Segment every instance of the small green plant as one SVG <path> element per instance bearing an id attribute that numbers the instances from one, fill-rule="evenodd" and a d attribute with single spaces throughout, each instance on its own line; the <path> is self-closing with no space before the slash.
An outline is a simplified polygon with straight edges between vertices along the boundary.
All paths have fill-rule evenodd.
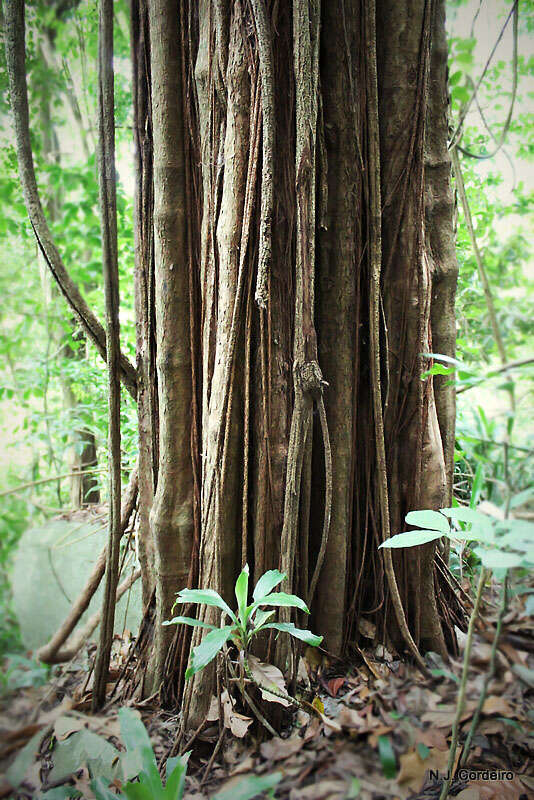
<path id="1" fill-rule="evenodd" d="M 155 755 L 146 729 L 138 714 L 130 708 L 122 708 L 119 712 L 121 736 L 127 752 L 120 754 L 116 751 L 111 764 L 96 757 L 96 744 L 101 737 L 95 736 L 92 740 L 92 746 L 95 750 L 95 757 L 90 759 L 90 771 L 93 776 L 91 788 L 97 800 L 182 800 L 184 795 L 186 774 L 190 753 L 167 760 L 165 786 L 160 776 Z M 228 791 L 224 790 L 214 796 L 212 800 L 228 800 L 238 797 L 242 800 L 250 800 L 266 790 L 272 792 L 282 776 L 280 772 L 261 776 L 245 776 Z M 60 786 L 49 790 L 40 796 L 44 800 L 64 800 L 64 798 L 82 798 L 81 792 L 72 786 Z M 111 791 L 121 777 L 123 782 L 119 792 Z M 94 770 L 98 767 L 108 775 L 95 777 Z M 115 774 L 115 779 L 111 784 L 109 779 L 110 773 Z"/>
<path id="2" fill-rule="evenodd" d="M 101 778 L 92 781 L 91 786 L 98 800 L 113 800 L 118 797 L 124 800 L 180 800 L 183 796 L 189 753 L 183 756 L 169 759 L 166 764 L 166 781 L 164 787 L 159 773 L 155 755 L 146 729 L 142 721 L 131 709 L 123 708 L 119 713 L 121 735 L 127 751 L 121 758 L 122 771 L 125 777 L 137 776 L 137 781 L 129 780 L 122 785 L 120 794 L 116 795 L 110 790 L 108 782 Z"/>
<path id="3" fill-rule="evenodd" d="M 0 673 L 0 695 L 8 694 L 19 689 L 31 687 L 36 687 L 44 685 L 48 680 L 50 672 L 50 668 L 46 665 L 18 654 L 7 654 L 5 658 L 4 666 Z"/>
<path id="4" fill-rule="evenodd" d="M 412 511 L 406 515 L 406 522 L 421 529 L 395 535 L 379 546 L 381 548 L 400 548 L 417 546 L 445 536 L 454 541 L 469 542 L 472 550 L 485 569 L 500 571 L 516 567 L 531 568 L 534 564 L 534 524 L 520 519 L 491 517 L 475 509 L 466 507 L 444 508 L 440 512 L 431 510 Z"/>
<path id="5" fill-rule="evenodd" d="M 462 716 L 465 706 L 468 676 L 475 624 L 479 613 L 484 588 L 492 571 L 504 580 L 503 595 L 496 631 L 493 643 L 489 670 L 485 677 L 483 688 L 463 750 L 459 766 L 465 764 L 487 692 L 489 683 L 494 674 L 497 648 L 507 604 L 508 584 L 508 570 L 512 568 L 531 568 L 534 564 L 534 525 L 524 521 L 509 518 L 507 513 L 513 499 L 502 509 L 494 508 L 498 516 L 491 517 L 471 507 L 444 508 L 439 512 L 432 510 L 411 511 L 405 518 L 407 523 L 421 529 L 395 535 L 381 544 L 379 548 L 398 548 L 418 546 L 444 536 L 454 541 L 460 541 L 464 546 L 467 542 L 480 560 L 481 567 L 472 610 L 469 621 L 462 668 L 462 674 L 459 685 L 455 719 L 453 724 L 446 777 L 442 786 L 439 800 L 444 800 L 448 796 L 451 785 Z"/>
<path id="6" fill-rule="evenodd" d="M 260 689 L 264 699 L 298 707 L 315 713 L 313 706 L 302 702 L 283 691 L 284 685 L 283 676 L 276 667 L 259 663 L 260 671 L 249 663 L 249 651 L 253 638 L 262 631 L 273 630 L 288 634 L 312 646 L 319 646 L 323 638 L 306 630 L 297 628 L 293 623 L 271 621 L 275 611 L 264 608 L 293 607 L 309 614 L 309 609 L 302 599 L 295 595 L 273 591 L 287 576 L 277 570 L 270 570 L 261 577 L 253 590 L 252 603 L 248 604 L 249 594 L 249 568 L 246 564 L 235 583 L 235 594 L 237 602 L 237 613 L 233 612 L 220 595 L 212 589 L 184 589 L 179 593 L 174 607 L 178 604 L 202 604 L 218 608 L 223 612 L 221 622 L 229 617 L 230 623 L 219 627 L 194 618 L 179 616 L 163 624 L 182 624 L 207 628 L 209 632 L 197 647 L 193 649 L 186 673 L 187 680 L 208 665 L 223 650 L 226 657 L 226 664 L 232 677 L 237 684 L 244 700 L 264 727 L 273 735 L 277 735 L 245 689 L 245 676 Z M 230 641 L 238 648 L 239 678 L 226 649 Z M 278 675 L 279 681 L 266 685 L 263 680 L 274 673 Z"/>
<path id="7" fill-rule="evenodd" d="M 309 609 L 303 600 L 296 595 L 273 591 L 287 576 L 277 570 L 267 571 L 259 580 L 254 589 L 252 597 L 253 602 L 248 606 L 249 582 L 249 568 L 246 564 L 235 583 L 235 594 L 238 606 L 236 615 L 218 593 L 210 589 L 184 589 L 180 591 L 174 607 L 179 604 L 202 604 L 219 608 L 230 620 L 230 624 L 219 627 L 189 617 L 179 616 L 163 623 L 168 625 L 173 624 L 183 624 L 206 628 L 210 631 L 198 646 L 193 649 L 189 665 L 186 672 L 187 679 L 208 665 L 231 639 L 246 661 L 252 639 L 260 632 L 269 629 L 274 629 L 299 639 L 312 646 L 319 646 L 323 637 L 314 634 L 307 630 L 297 628 L 293 623 L 274 622 L 269 621 L 276 611 L 261 610 L 265 607 L 295 607 L 309 615 Z"/>

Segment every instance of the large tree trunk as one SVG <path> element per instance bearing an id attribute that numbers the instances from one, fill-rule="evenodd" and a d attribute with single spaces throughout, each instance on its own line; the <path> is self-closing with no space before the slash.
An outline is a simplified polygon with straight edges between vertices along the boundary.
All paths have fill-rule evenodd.
<path id="1" fill-rule="evenodd" d="M 332 652 L 343 653 L 357 638 L 361 616 L 376 624 L 377 638 L 415 656 L 428 648 L 446 653 L 436 601 L 433 544 L 392 557 L 377 545 L 401 529 L 409 509 L 443 507 L 451 498 L 455 400 L 450 388 L 421 378 L 431 351 L 453 354 L 455 273 L 453 219 L 446 137 L 446 54 L 443 0 L 360 2 L 356 0 L 294 0 L 293 4 L 250 0 L 137 0 L 132 4 L 137 158 L 136 245 L 140 445 L 140 518 L 145 601 L 157 591 L 153 671 L 171 697 L 183 696 L 185 724 L 195 726 L 204 718 L 214 686 L 215 669 L 207 669 L 183 688 L 180 674 L 189 642 L 182 631 L 162 627 L 176 592 L 187 584 L 213 587 L 230 601 L 239 566 L 248 560 L 255 580 L 267 569 L 280 566 L 288 573 L 287 587 L 312 600 L 312 623 Z M 290 650 L 280 643 L 275 655 L 282 667 L 291 669 Z M 201 618 L 219 622 L 213 611 L 199 611 Z"/>

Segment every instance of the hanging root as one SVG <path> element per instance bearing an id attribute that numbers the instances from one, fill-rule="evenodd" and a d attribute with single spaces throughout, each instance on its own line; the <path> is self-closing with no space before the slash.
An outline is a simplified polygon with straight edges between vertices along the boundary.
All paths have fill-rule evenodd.
<path id="1" fill-rule="evenodd" d="M 271 235 L 273 208 L 273 167 L 275 110 L 274 103 L 274 85 L 272 55 L 272 46 L 269 21 L 264 0 L 251 0 L 256 29 L 261 80 L 262 126 L 263 135 L 261 205 L 260 240 L 258 262 L 258 272 L 255 299 L 259 307 L 263 309 L 267 308 L 268 290 L 268 275 L 271 261 L 272 247 Z"/>

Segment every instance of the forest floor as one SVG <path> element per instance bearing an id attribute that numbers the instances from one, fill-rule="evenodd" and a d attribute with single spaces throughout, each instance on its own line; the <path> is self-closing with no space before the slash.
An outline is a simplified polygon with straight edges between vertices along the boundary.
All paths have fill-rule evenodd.
<path id="1" fill-rule="evenodd" d="M 185 796 L 189 800 L 205 800 L 225 788 L 231 800 L 238 800 L 245 776 L 279 773 L 280 779 L 274 796 L 280 800 L 329 800 L 395 798 L 439 798 L 441 778 L 432 777 L 431 771 L 445 772 L 466 634 L 458 631 L 459 656 L 446 665 L 430 656 L 431 679 L 394 657 L 383 648 L 360 649 L 357 663 L 328 662 L 314 663 L 301 659 L 299 672 L 300 688 L 321 714 L 288 713 L 282 737 L 259 740 L 254 722 L 227 706 L 224 727 L 214 718 L 196 739 L 182 747 L 191 750 Z M 97 767 L 103 775 L 121 748 L 117 704 L 112 703 L 98 716 L 90 716 L 91 686 L 91 650 L 84 660 L 56 669 L 52 678 L 44 686 L 23 688 L 3 698 L 0 707 L 0 771 L 8 776 L 0 779 L 0 797 L 29 800 L 49 787 L 71 784 L 86 797 L 93 797 L 88 784 Z M 526 800 L 534 795 L 534 635 L 522 596 L 512 599 L 503 627 L 496 668 L 467 763 L 469 774 L 455 779 L 450 794 L 462 800 Z M 497 606 L 487 604 L 476 633 L 460 742 L 465 740 L 489 665 Z M 138 710 L 147 728 L 159 763 L 170 752 L 179 727 L 177 715 L 158 707 L 151 700 L 129 704 Z M 117 676 L 129 655 L 130 641 L 116 638 L 110 679 Z M 506 776 L 493 776 L 486 771 L 506 771 Z"/>

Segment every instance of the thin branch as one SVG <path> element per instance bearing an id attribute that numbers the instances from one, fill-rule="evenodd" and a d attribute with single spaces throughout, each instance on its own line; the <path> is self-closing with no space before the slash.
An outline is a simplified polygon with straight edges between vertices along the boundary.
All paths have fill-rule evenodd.
<path id="1" fill-rule="evenodd" d="M 490 370 L 490 373 L 485 376 L 481 380 L 493 377 L 513 369 L 516 369 L 522 366 L 534 363 L 534 357 L 525 357 L 527 358 L 520 359 L 504 364 L 498 368 Z M 464 386 L 457 389 L 456 394 L 460 394 L 479 385 L 478 383 Z"/>
<path id="2" fill-rule="evenodd" d="M 491 325 L 499 356 L 503 366 L 507 365 L 507 357 L 504 343 L 498 323 L 495 305 L 488 277 L 476 237 L 459 158 L 457 149 L 453 148 L 451 152 L 453 168 L 458 192 L 462 205 L 466 226 L 468 230 L 475 258 L 480 279 L 482 284 Z M 509 391 L 511 410 L 516 410 L 513 389 Z"/>
<path id="3" fill-rule="evenodd" d="M 510 19 L 514 13 L 519 0 L 515 0 L 512 8 L 509 13 L 489 56 L 471 97 L 462 110 L 458 124 L 449 144 L 449 149 L 454 149 L 460 140 L 463 123 L 480 87 L 491 62 L 504 33 Z"/>
<path id="4" fill-rule="evenodd" d="M 483 115 L 477 97 L 477 106 L 490 135 L 496 143 L 495 148 L 489 153 L 483 154 L 471 152 L 457 144 L 457 146 L 465 156 L 479 160 L 491 159 L 500 151 L 504 144 L 510 127 L 517 93 L 518 77 L 518 21 L 519 13 L 518 8 L 519 4 L 517 1 L 512 9 L 514 13 L 513 32 L 513 44 L 512 69 L 513 73 L 512 82 L 512 95 L 509 110 L 501 133 L 498 140 L 489 129 Z"/>
<path id="5" fill-rule="evenodd" d="M 465 707 L 467 683 L 475 624 L 479 614 L 482 595 L 485 583 L 489 574 L 486 568 L 482 567 L 478 584 L 475 600 L 469 621 L 468 629 L 463 662 L 463 667 L 457 703 L 455 719 L 453 724 L 447 771 L 447 777 L 443 783 L 440 795 L 439 800 L 444 800 L 448 795 L 453 778 L 453 774 L 461 720 Z"/>
<path id="6" fill-rule="evenodd" d="M 120 360 L 119 294 L 116 192 L 114 108 L 113 37 L 113 0 L 101 0 L 99 18 L 98 57 L 98 91 L 99 125 L 98 157 L 99 167 L 99 192 L 104 263 L 104 279 L 106 310 L 106 333 L 109 401 L 108 405 L 110 492 L 107 558 L 99 646 L 95 666 L 95 676 L 92 703 L 93 712 L 99 710 L 105 699 L 114 626 L 115 604 L 119 574 L 119 553 L 121 534 L 121 469 L 120 384 L 119 370 Z"/>
<path id="7" fill-rule="evenodd" d="M 99 624 L 102 616 L 102 610 L 99 610 L 88 619 L 86 624 L 80 630 L 64 648 L 57 650 L 47 662 L 53 664 L 64 663 L 72 660 L 92 634 Z M 118 586 L 114 600 L 114 606 L 139 578 L 141 574 L 141 569 L 136 569 Z"/>
<path id="8" fill-rule="evenodd" d="M 61 292 L 77 316 L 102 358 L 106 359 L 106 337 L 105 330 L 86 303 L 77 286 L 68 273 L 53 239 L 42 208 L 35 174 L 30 135 L 28 99 L 25 60 L 25 41 L 24 4 L 23 0 L 5 0 L 5 38 L 7 70 L 8 74 L 11 106 L 15 131 L 20 178 L 28 214 L 39 248 L 59 287 Z M 121 353 L 120 358 L 121 379 L 132 396 L 136 397 L 137 389 L 136 370 L 126 356 Z"/>
<path id="9" fill-rule="evenodd" d="M 477 729 L 479 721 L 487 695 L 489 686 L 495 675 L 498 647 L 501 635 L 503 621 L 507 611 L 508 605 L 508 583 L 509 579 L 507 571 L 504 579 L 502 600 L 491 650 L 490 662 L 488 670 L 485 676 L 484 682 L 475 713 L 472 720 L 470 729 L 465 742 L 464 747 L 460 761 L 460 766 L 464 766 L 468 757 L 472 739 Z"/>
<path id="10" fill-rule="evenodd" d="M 22 484 L 11 489 L 8 489 L 0 492 L 0 498 L 13 494 L 15 494 L 32 487 L 49 483 L 66 478 L 79 476 L 82 472 L 76 471 L 53 476 Z M 104 468 L 93 468 L 82 471 L 86 474 L 92 474 L 105 471 Z"/>

